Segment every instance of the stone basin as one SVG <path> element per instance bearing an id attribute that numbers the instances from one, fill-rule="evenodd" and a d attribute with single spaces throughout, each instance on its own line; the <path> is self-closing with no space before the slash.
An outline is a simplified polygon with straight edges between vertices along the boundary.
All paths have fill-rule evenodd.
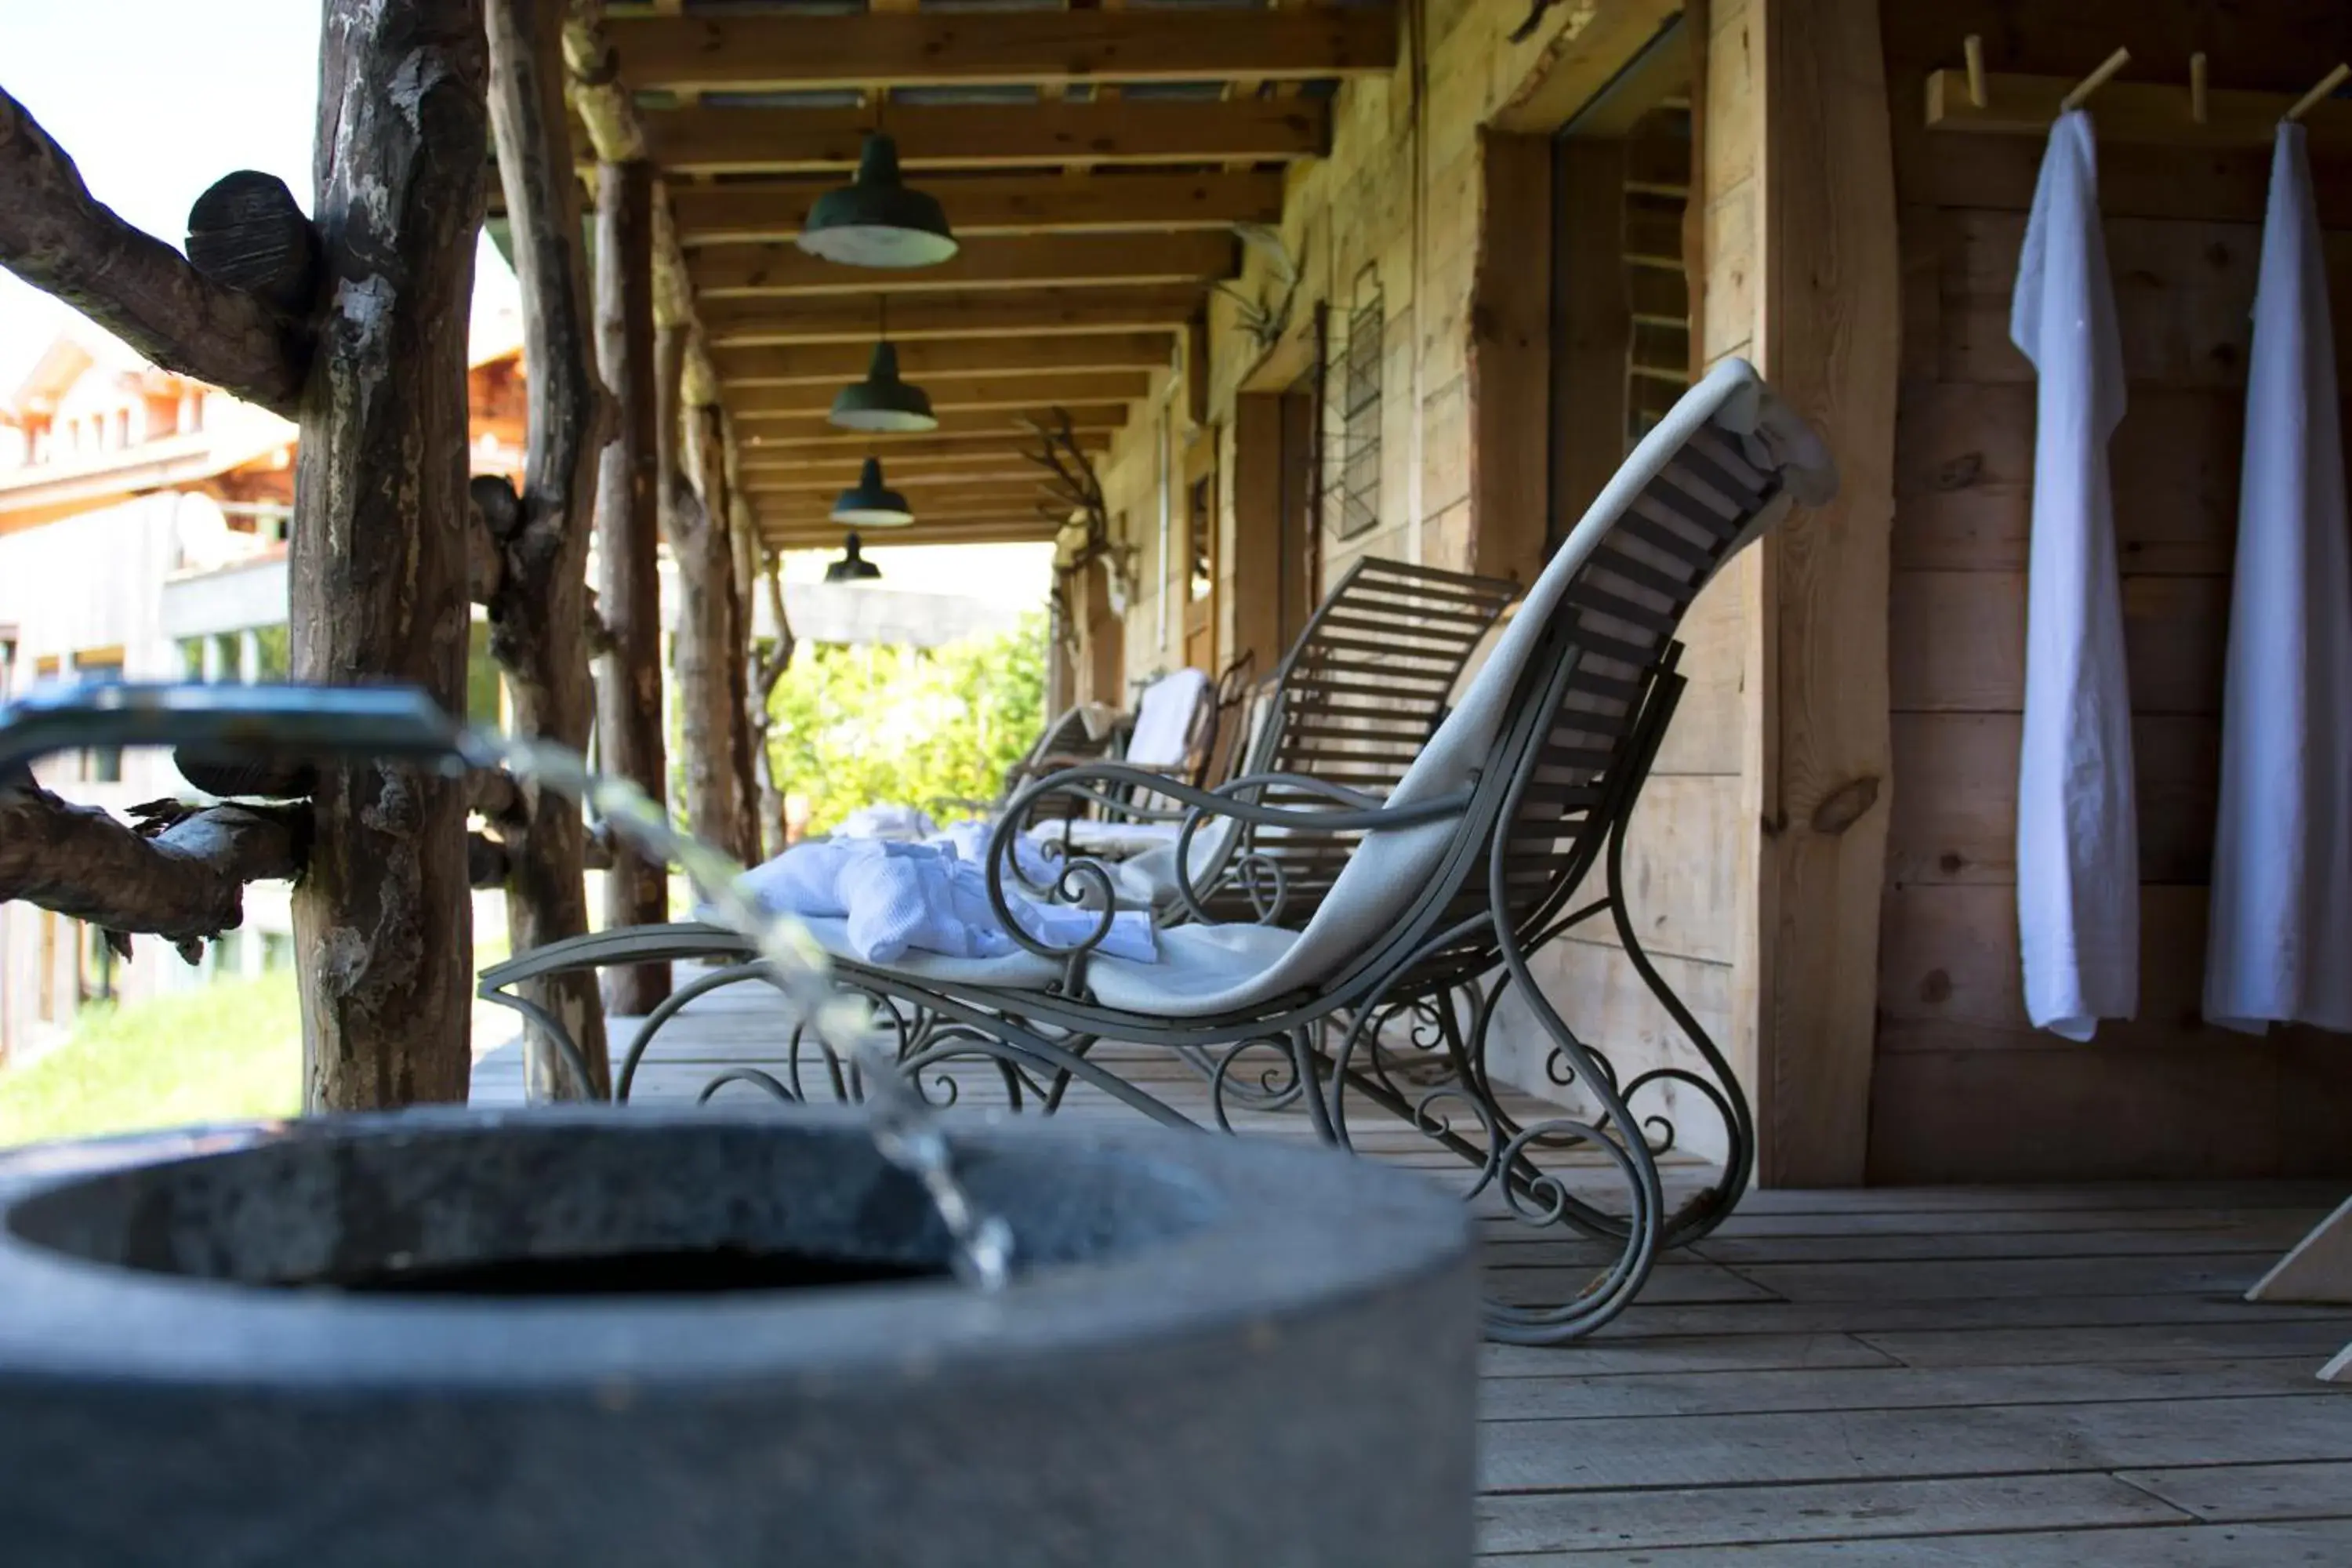
<path id="1" fill-rule="evenodd" d="M 286 1563 L 299 1568 L 837 1564 L 1434 1568 L 1470 1560 L 1478 1298 L 1460 1204 L 1408 1175 L 1335 1154 L 1154 1130 L 1108 1137 L 1033 1127 L 956 1129 L 957 1161 L 977 1201 L 1011 1222 L 1020 1247 L 1013 1283 L 985 1295 L 950 1276 L 948 1238 L 914 1183 L 876 1154 L 856 1113 L 442 1110 L 192 1131 L 23 1151 L 0 1161 L 0 1559 L 49 1568 Z"/>

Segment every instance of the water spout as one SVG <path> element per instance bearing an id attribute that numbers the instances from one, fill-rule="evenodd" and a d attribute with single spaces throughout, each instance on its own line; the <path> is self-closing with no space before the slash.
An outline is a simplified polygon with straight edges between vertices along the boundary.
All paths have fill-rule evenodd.
<path id="1" fill-rule="evenodd" d="M 903 1076 L 868 1004 L 835 984 L 828 956 L 798 921 L 768 911 L 738 889 L 742 866 L 676 826 L 660 805 L 627 782 L 591 772 L 577 753 L 550 742 L 462 728 L 421 690 L 394 687 L 331 687 L 291 684 L 97 683 L 46 687 L 0 710 L 0 781 L 40 756 L 62 750 L 151 745 L 194 746 L 208 752 L 309 759 L 330 755 L 415 761 L 457 773 L 469 766 L 505 766 L 517 776 L 591 807 L 649 858 L 684 869 L 717 921 L 752 941 L 776 983 L 830 1047 L 856 1065 L 865 1086 L 870 1131 L 883 1156 L 920 1182 L 952 1240 L 959 1273 L 985 1289 L 1002 1287 L 1009 1274 L 1013 1238 L 1000 1219 L 979 1212 L 954 1174 L 950 1152 L 930 1108 Z"/>

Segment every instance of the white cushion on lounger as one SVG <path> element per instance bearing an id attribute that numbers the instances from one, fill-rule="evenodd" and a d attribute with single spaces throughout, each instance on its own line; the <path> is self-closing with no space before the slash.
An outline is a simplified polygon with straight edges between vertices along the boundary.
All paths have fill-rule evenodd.
<path id="1" fill-rule="evenodd" d="M 1160 959 L 1150 963 L 1096 956 L 1087 971 L 1099 1002 L 1129 1011 L 1181 1012 L 1192 998 L 1222 995 L 1274 966 L 1299 940 L 1299 931 L 1239 924 L 1180 926 L 1159 933 Z M 1017 989 L 1039 987 L 1061 978 L 1061 963 L 1025 952 L 992 959 L 961 959 L 913 950 L 887 969 L 943 985 L 975 984 Z M 803 922 L 828 953 L 855 963 L 845 921 L 812 917 Z"/>

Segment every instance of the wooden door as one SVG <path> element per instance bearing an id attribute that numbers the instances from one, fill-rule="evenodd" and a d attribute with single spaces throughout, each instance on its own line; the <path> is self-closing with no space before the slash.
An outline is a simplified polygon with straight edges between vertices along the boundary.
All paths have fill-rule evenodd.
<path id="1" fill-rule="evenodd" d="M 1318 443 L 1318 400 L 1315 379 L 1310 375 L 1279 395 L 1277 610 L 1278 650 L 1286 651 L 1303 631 L 1322 594 L 1322 530 L 1319 517 L 1321 502 Z"/>
<path id="2" fill-rule="evenodd" d="M 1216 458 L 1218 433 L 1213 426 L 1195 438 L 1187 450 L 1185 466 L 1183 576 L 1180 587 L 1183 615 L 1183 656 L 1186 665 L 1210 672 L 1216 668 L 1220 595 L 1220 569 Z"/>

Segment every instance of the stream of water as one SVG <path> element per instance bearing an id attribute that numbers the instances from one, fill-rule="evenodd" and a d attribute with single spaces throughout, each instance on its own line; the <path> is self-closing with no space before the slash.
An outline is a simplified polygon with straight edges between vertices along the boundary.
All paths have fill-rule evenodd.
<path id="1" fill-rule="evenodd" d="M 834 983 L 829 955 L 798 920 L 768 910 L 738 889 L 744 868 L 730 857 L 675 826 L 665 810 L 630 782 L 592 772 L 576 752 L 550 742 L 480 730 L 468 731 L 462 748 L 467 761 L 477 766 L 503 766 L 514 774 L 581 802 L 610 823 L 614 831 L 656 863 L 676 865 L 685 872 L 708 907 L 709 918 L 749 939 L 792 1004 L 828 1047 L 856 1067 L 871 1135 L 881 1155 L 920 1183 L 950 1236 L 958 1276 L 983 1289 L 1001 1289 L 1009 1276 L 1014 1240 L 1005 1221 L 979 1208 L 955 1173 L 953 1155 L 935 1112 L 899 1068 L 891 1033 L 878 1026 L 871 1004 Z"/>

